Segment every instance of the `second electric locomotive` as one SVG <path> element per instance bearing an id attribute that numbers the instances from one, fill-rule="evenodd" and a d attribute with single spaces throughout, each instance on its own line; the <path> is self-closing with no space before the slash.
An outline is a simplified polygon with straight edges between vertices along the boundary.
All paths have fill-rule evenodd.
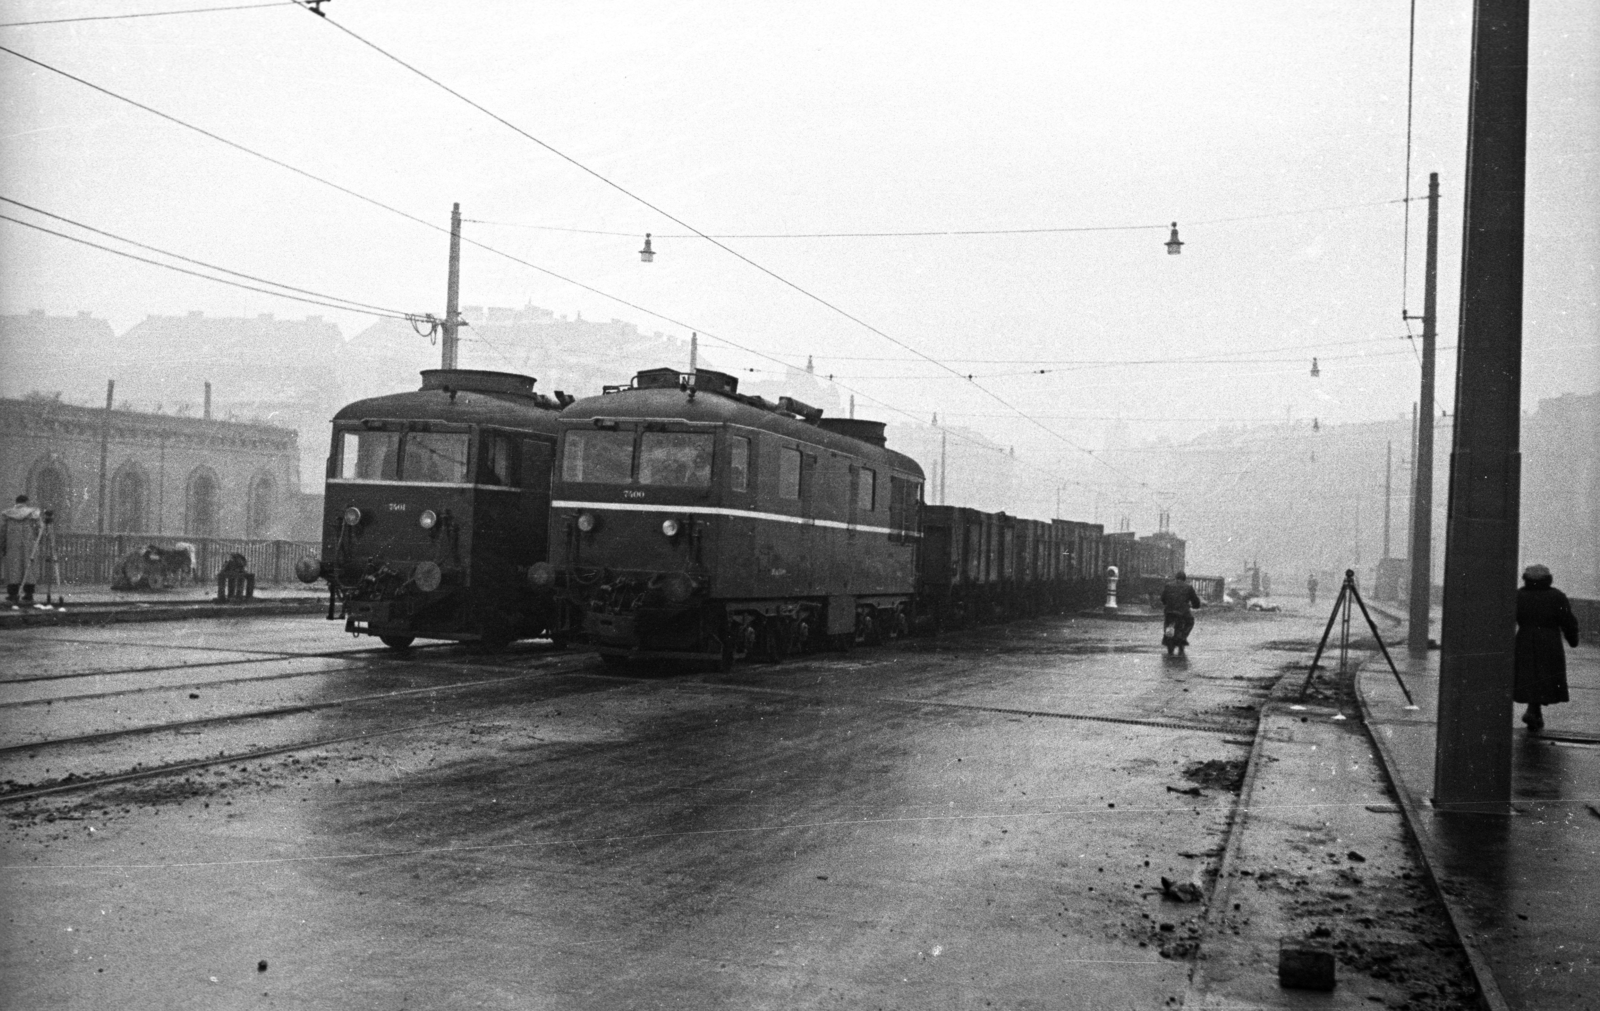
<path id="1" fill-rule="evenodd" d="M 561 444 L 553 473 L 549 560 L 529 572 L 532 584 L 558 589 L 575 628 L 612 662 L 635 656 L 718 659 L 723 665 L 751 652 L 771 659 L 830 640 L 839 645 L 902 633 L 908 626 L 915 576 L 922 471 L 915 460 L 886 448 L 881 422 L 821 418 L 821 411 L 784 397 L 777 404 L 738 394 L 736 378 L 708 370 L 655 369 L 639 373 L 630 385 L 572 403 L 560 416 Z"/>

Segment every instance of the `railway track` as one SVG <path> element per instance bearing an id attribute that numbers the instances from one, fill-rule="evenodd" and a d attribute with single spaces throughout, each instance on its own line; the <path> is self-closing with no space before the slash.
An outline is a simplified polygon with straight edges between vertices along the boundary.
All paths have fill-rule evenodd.
<path id="1" fill-rule="evenodd" d="M 1250 736 L 1255 730 L 1255 719 L 1184 719 L 1060 711 L 1047 708 L 1023 708 L 855 692 L 825 693 L 770 686 L 627 674 L 616 670 L 596 671 L 592 656 L 527 654 L 538 666 L 474 662 L 466 665 L 474 672 L 497 672 L 500 676 L 283 705 L 0 746 L 0 756 L 37 756 L 40 752 L 208 728 L 217 728 L 328 710 L 353 710 L 411 699 L 439 699 L 536 679 L 571 677 L 609 682 L 619 687 L 649 683 L 659 689 L 751 694 L 846 706 L 886 706 L 901 709 L 947 710 L 1140 726 L 1186 732 Z M 126 768 L 100 775 L 69 774 L 43 784 L 0 793 L 0 805 L 182 773 L 198 769 L 467 722 L 474 717 L 413 723 L 305 739 L 143 767 Z M 352 667 L 181 683 L 181 687 L 239 687 L 262 682 L 320 676 L 372 673 L 370 668 Z M 69 702 L 91 702 L 130 695 L 179 690 L 179 685 L 156 686 L 1 703 L 0 710 Z M 262 651 L 263 657 L 219 662 L 240 664 L 311 659 L 352 659 L 390 652 L 386 648 L 312 652 Z M 403 663 L 415 672 L 436 671 L 443 665 L 440 659 L 411 657 Z M 70 675 L 86 677 L 146 672 L 146 667 Z M 241 652 L 224 647 L 183 647 L 220 652 Z M 451 665 L 454 674 L 462 665 Z"/>

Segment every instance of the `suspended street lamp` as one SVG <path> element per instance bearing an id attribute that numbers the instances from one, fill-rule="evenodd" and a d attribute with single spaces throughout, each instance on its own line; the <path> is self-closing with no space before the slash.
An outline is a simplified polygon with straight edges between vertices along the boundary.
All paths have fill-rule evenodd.
<path id="1" fill-rule="evenodd" d="M 1175 221 L 1171 223 L 1171 228 L 1169 240 L 1165 244 L 1167 251 L 1169 255 L 1179 255 L 1184 244 L 1179 238 L 1177 226 Z"/>
<path id="2" fill-rule="evenodd" d="M 651 233 L 646 233 L 643 247 L 639 252 L 640 257 L 642 262 L 647 263 L 652 262 L 655 254 L 652 248 L 651 239 Z"/>
<path id="3" fill-rule="evenodd" d="M 1310 374 L 1312 377 L 1316 377 L 1320 376 L 1320 371 L 1317 357 L 1313 357 L 1311 365 Z"/>

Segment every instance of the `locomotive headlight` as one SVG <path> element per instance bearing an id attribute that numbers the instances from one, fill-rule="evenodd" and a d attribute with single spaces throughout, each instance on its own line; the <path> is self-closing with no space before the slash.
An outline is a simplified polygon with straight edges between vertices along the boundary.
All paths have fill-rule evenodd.
<path id="1" fill-rule="evenodd" d="M 537 589 L 547 588 L 554 585 L 556 577 L 555 567 L 549 561 L 540 561 L 529 567 L 527 578 L 529 585 Z"/>
<path id="2" fill-rule="evenodd" d="M 433 510 L 424 510 L 419 517 L 419 524 L 422 529 L 426 530 L 430 530 L 434 528 L 437 522 L 438 517 Z"/>
<path id="3" fill-rule="evenodd" d="M 661 527 L 662 533 L 669 538 L 675 537 L 679 532 L 680 528 L 680 524 L 678 520 L 674 518 L 668 518 L 662 522 Z"/>
<path id="4" fill-rule="evenodd" d="M 343 522 L 348 526 L 354 527 L 360 525 L 363 517 L 361 510 L 357 507 L 352 505 L 346 508 L 343 513 Z"/>
<path id="5" fill-rule="evenodd" d="M 577 525 L 579 530 L 585 533 L 590 533 L 597 527 L 597 518 L 592 512 L 582 512 L 577 519 Z"/>

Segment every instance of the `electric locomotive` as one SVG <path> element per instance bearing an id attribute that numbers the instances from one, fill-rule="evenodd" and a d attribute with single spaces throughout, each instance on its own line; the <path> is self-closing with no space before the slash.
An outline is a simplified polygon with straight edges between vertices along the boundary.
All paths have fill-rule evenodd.
<path id="1" fill-rule="evenodd" d="M 304 558 L 296 572 L 305 583 L 326 578 L 330 594 L 328 618 L 343 617 L 348 632 L 378 636 L 390 648 L 405 649 L 417 638 L 463 641 L 491 651 L 520 638 L 561 637 L 554 596 L 528 585 L 527 568 L 546 559 L 550 471 L 561 405 L 574 399 L 558 391 L 555 400 L 534 392 L 532 377 L 490 371 L 424 370 L 420 390 L 356 401 L 336 413 L 327 470 L 321 558 Z"/>
<path id="2" fill-rule="evenodd" d="M 787 397 L 776 403 L 738 393 L 735 377 L 705 369 L 685 374 L 671 368 L 640 371 L 631 383 L 573 403 L 560 415 L 561 443 L 553 472 L 549 560 L 531 567 L 529 581 L 538 588 L 554 588 L 570 611 L 570 622 L 611 663 L 642 657 L 711 660 L 724 667 L 751 653 L 770 660 L 825 643 L 841 646 L 902 634 L 911 621 L 923 473 L 915 460 L 886 448 L 883 423 L 852 419 L 824 419 L 821 411 Z"/>

